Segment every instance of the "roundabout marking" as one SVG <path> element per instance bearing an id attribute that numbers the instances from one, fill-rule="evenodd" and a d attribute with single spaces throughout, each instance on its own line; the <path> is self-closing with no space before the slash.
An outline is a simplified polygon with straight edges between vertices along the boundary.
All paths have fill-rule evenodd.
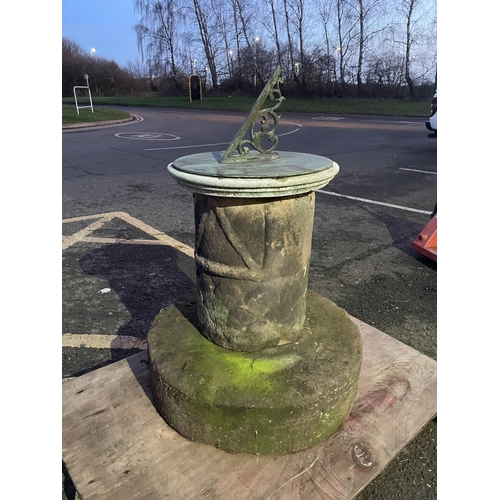
<path id="1" fill-rule="evenodd" d="M 178 140 L 181 138 L 173 134 L 164 133 L 142 132 L 125 132 L 121 133 L 115 133 L 115 137 L 126 139 L 143 140 L 155 140 L 171 141 Z"/>

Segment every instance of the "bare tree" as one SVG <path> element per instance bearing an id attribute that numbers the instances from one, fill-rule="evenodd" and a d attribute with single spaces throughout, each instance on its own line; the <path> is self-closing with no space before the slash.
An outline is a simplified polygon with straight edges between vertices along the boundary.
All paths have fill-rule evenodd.
<path id="1" fill-rule="evenodd" d="M 234 28 L 234 38 L 237 54 L 237 60 L 238 76 L 241 77 L 244 72 L 244 55 L 247 50 L 253 51 L 254 55 L 254 67 L 256 64 L 255 60 L 256 58 L 255 33 L 257 32 L 255 18 L 256 12 L 252 5 L 241 0 L 231 0 L 232 13 Z M 255 67 L 255 72 L 258 69 Z"/>
<path id="2" fill-rule="evenodd" d="M 231 2 L 232 8 L 232 12 L 234 31 L 234 39 L 236 51 L 237 64 L 236 66 L 238 69 L 238 76 L 240 76 L 241 68 L 242 67 L 241 52 L 242 46 L 241 41 L 240 18 L 237 3 L 233 0 Z"/>
<path id="3" fill-rule="evenodd" d="M 356 16 L 358 27 L 358 55 L 356 71 L 356 81 L 358 96 L 362 96 L 362 87 L 363 67 L 365 59 L 365 53 L 368 42 L 377 35 L 383 32 L 387 27 L 378 23 L 378 19 L 383 19 L 382 4 L 380 0 L 356 0 L 351 4 L 352 10 Z"/>
<path id="4" fill-rule="evenodd" d="M 413 43 L 412 36 L 412 32 L 413 16 L 414 10 L 417 0 L 403 0 L 402 4 L 406 12 L 406 31 L 405 54 L 405 77 L 410 93 L 410 97 L 413 97 L 415 93 L 413 81 L 410 75 L 411 48 Z"/>
<path id="5" fill-rule="evenodd" d="M 336 0 L 336 28 L 339 45 L 337 49 L 336 48 L 339 58 L 339 64 L 340 82 L 344 93 L 346 89 L 346 67 L 351 55 L 354 36 L 353 34 L 356 26 L 352 21 L 353 17 L 352 12 L 352 8 L 347 0 Z"/>
<path id="6" fill-rule="evenodd" d="M 295 88 L 303 95 L 364 95 L 370 78 L 370 93 L 377 92 L 379 83 L 396 79 L 396 60 L 404 60 L 404 81 L 411 97 L 420 97 L 436 74 L 435 51 L 435 0 L 261 0 L 259 7 L 243 0 L 134 0 L 134 9 L 142 16 L 134 28 L 142 58 L 149 68 L 149 76 L 162 76 L 160 86 L 185 92 L 185 73 L 197 69 L 210 78 L 215 91 L 224 79 L 225 88 L 250 92 L 258 80 L 262 85 L 270 67 L 280 64 L 287 91 Z M 132 72 L 127 70 L 129 81 L 126 85 L 118 84 L 119 72 L 110 65 L 99 77 L 99 87 L 108 92 L 134 88 L 131 82 Z M 64 84 L 69 89 L 74 79 L 70 62 L 76 60 L 77 47 L 63 41 L 63 55 L 65 62 Z M 87 65 L 98 63 L 95 56 Z M 111 83 L 111 89 L 105 81 L 106 77 Z"/>
<path id="7" fill-rule="evenodd" d="M 380 88 L 385 87 L 401 87 L 405 82 L 404 58 L 398 55 L 394 51 L 378 53 L 377 55 L 367 61 L 367 83 L 372 83 L 378 85 Z"/>
<path id="8" fill-rule="evenodd" d="M 138 92 L 140 93 L 148 91 L 148 86 L 146 82 L 149 75 L 149 69 L 147 65 L 139 59 L 133 60 L 135 61 L 130 60 L 128 61 L 125 69 L 128 75 L 128 87 L 132 96 Z"/>
<path id="9" fill-rule="evenodd" d="M 327 93 L 330 93 L 330 86 L 333 79 L 334 87 L 337 80 L 337 64 L 336 53 L 338 50 L 339 45 L 333 43 L 332 39 L 334 38 L 334 0 L 318 0 L 318 18 L 321 25 L 323 37 L 323 41 L 325 49 L 326 62 L 326 79 Z"/>
<path id="10" fill-rule="evenodd" d="M 141 20 L 134 28 L 142 58 L 146 55 L 148 64 L 151 68 L 155 68 L 155 72 L 160 72 L 165 75 L 169 73 L 176 88 L 181 89 L 176 61 L 177 30 L 184 16 L 182 6 L 175 0 L 167 0 L 163 1 L 153 0 L 134 0 L 134 10 L 141 15 Z"/>
<path id="11" fill-rule="evenodd" d="M 66 38 L 62 38 L 62 90 L 63 96 L 71 96 L 73 91 L 73 86 L 80 85 L 77 80 L 82 77 L 85 72 L 83 68 L 85 64 L 85 55 L 82 48 L 75 42 Z"/>
<path id="12" fill-rule="evenodd" d="M 365 31 L 365 20 L 366 14 L 365 9 L 365 5 L 362 0 L 358 0 L 358 9 L 359 31 L 359 51 L 358 56 L 357 75 L 356 73 L 357 80 L 358 96 L 361 96 L 362 76 L 362 69 L 364 57 Z"/>
<path id="13" fill-rule="evenodd" d="M 232 0 L 232 4 L 235 14 L 238 19 L 238 33 L 240 29 L 247 46 L 250 47 L 252 37 L 250 31 L 253 26 L 253 19 L 255 12 L 254 8 L 249 8 L 249 4 L 240 0 Z"/>
<path id="14" fill-rule="evenodd" d="M 63 96 L 69 96 L 73 95 L 73 87 L 76 85 L 86 85 L 83 74 L 89 74 L 89 84 L 93 92 L 97 95 L 117 95 L 126 89 L 129 90 L 129 75 L 127 71 L 118 65 L 115 61 L 101 57 L 91 56 L 73 41 L 68 39 L 63 38 L 62 47 L 62 86 Z"/>
<path id="15" fill-rule="evenodd" d="M 216 63 L 217 49 L 216 31 L 217 25 L 217 9 L 215 9 L 216 5 L 211 1 L 197 0 L 193 0 L 193 7 L 203 48 L 211 75 L 212 83 L 214 89 L 217 89 L 218 85 L 218 71 Z"/>
<path id="16" fill-rule="evenodd" d="M 273 30 L 272 34 L 276 48 L 278 61 L 279 66 L 282 67 L 283 63 L 282 62 L 281 48 L 280 46 L 278 26 L 277 16 L 275 4 L 275 0 L 268 0 L 270 7 L 272 16 L 273 24 Z"/>
<path id="17" fill-rule="evenodd" d="M 408 86 L 410 98 L 415 97 L 415 85 L 411 70 L 415 48 L 418 43 L 420 25 L 426 17 L 426 12 L 419 9 L 422 2 L 421 0 L 399 0 L 397 10 L 401 15 L 404 28 L 401 39 L 395 39 L 396 43 L 402 46 L 404 55 L 405 75 L 405 80 Z"/>
<path id="18" fill-rule="evenodd" d="M 304 95 L 307 91 L 304 65 L 305 59 L 304 20 L 305 9 L 304 0 L 283 0 L 284 11 L 285 15 L 285 22 L 288 41 L 288 50 L 292 76 L 297 86 L 301 90 Z M 296 36 L 298 39 L 298 44 L 296 44 Z M 300 73 L 300 81 L 299 78 L 299 71 Z"/>

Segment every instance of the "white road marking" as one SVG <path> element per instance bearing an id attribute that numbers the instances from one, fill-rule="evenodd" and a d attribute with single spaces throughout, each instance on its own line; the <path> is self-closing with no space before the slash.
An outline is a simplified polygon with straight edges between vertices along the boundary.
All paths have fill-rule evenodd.
<path id="1" fill-rule="evenodd" d="M 118 133 L 114 134 L 116 138 L 139 140 L 150 140 L 148 141 L 154 140 L 171 141 L 180 139 L 180 137 L 176 135 L 167 133 L 142 132 L 134 132 L 136 133 L 128 132 Z"/>
<path id="2" fill-rule="evenodd" d="M 279 134 L 276 136 L 281 137 L 292 134 L 300 130 L 299 129 L 299 128 L 293 130 L 282 134 Z M 301 127 L 301 125 L 298 126 Z"/>
<path id="3" fill-rule="evenodd" d="M 328 121 L 336 121 L 345 120 L 345 118 L 344 117 L 326 116 L 316 116 L 318 117 L 314 117 L 310 118 L 313 120 Z"/>
<path id="4" fill-rule="evenodd" d="M 379 205 L 408 211 L 430 215 L 433 212 L 401 206 L 367 199 L 350 196 L 328 191 L 320 190 L 315 191 L 321 193 L 339 197 L 348 199 L 356 201 L 360 201 L 366 203 Z"/>
<path id="5" fill-rule="evenodd" d="M 387 123 L 394 124 L 396 123 L 400 124 L 419 125 L 419 126 L 423 123 L 420 121 L 407 121 L 387 120 L 361 120 L 359 121 L 370 123 Z"/>
<path id="6" fill-rule="evenodd" d="M 407 168 L 400 168 L 400 170 L 410 171 L 412 172 L 423 173 L 428 174 L 437 175 L 437 172 L 427 171 L 420 170 Z"/>
<path id="7" fill-rule="evenodd" d="M 88 219 L 99 219 L 94 222 L 90 224 L 85 228 L 74 234 L 70 236 L 63 236 L 63 240 L 62 249 L 64 250 L 68 248 L 79 241 L 83 241 L 89 235 L 94 231 L 98 229 L 107 222 L 111 219 L 110 214 L 102 214 L 97 216 L 89 217 L 68 219 L 62 221 L 63 223 L 67 222 L 71 222 L 83 220 Z"/>
<path id="8" fill-rule="evenodd" d="M 200 148 L 218 146 L 228 145 L 232 142 L 224 142 L 220 143 L 202 144 L 196 145 L 192 145 L 180 146 L 170 147 L 152 148 L 148 148 L 144 149 L 145 151 L 168 150 L 181 149 Z M 303 126 L 299 124 L 290 124 L 295 125 L 299 127 L 299 128 L 293 130 L 282 134 L 277 134 L 278 137 L 281 137 L 292 134 L 300 130 L 300 128 Z"/>
<path id="9" fill-rule="evenodd" d="M 103 349 L 138 349 L 145 350 L 147 347 L 147 340 L 143 340 L 130 336 L 111 335 L 91 334 L 78 334 L 66 333 L 62 335 L 62 347 L 90 348 Z"/>
<path id="10" fill-rule="evenodd" d="M 193 258 L 195 249 L 159 231 L 124 212 L 107 213 L 63 219 L 62 223 L 89 221 L 89 225 L 85 228 L 72 235 L 63 237 L 63 251 L 78 242 L 85 242 L 111 244 L 167 245 Z M 62 337 L 62 347 L 92 348 L 103 349 L 139 349 L 143 350 L 147 348 L 147 340 L 143 340 L 130 336 L 91 334 L 80 334 L 64 333 Z M 156 239 L 155 240 L 135 239 L 128 240 L 113 238 L 94 237 L 90 234 L 114 218 L 119 218 L 140 229 Z"/>
<path id="11" fill-rule="evenodd" d="M 115 243 L 126 244 L 133 244 L 166 245 L 176 249 L 191 257 L 195 257 L 193 248 L 178 241 L 124 212 L 112 212 L 87 216 L 83 216 L 63 220 L 62 223 L 67 223 L 98 219 L 90 224 L 85 228 L 70 236 L 63 236 L 63 242 L 62 249 L 64 250 L 78 242 L 86 242 L 111 244 Z M 135 239 L 122 239 L 112 238 L 94 237 L 90 234 L 114 218 L 119 218 L 143 231 L 156 239 L 155 240 Z"/>
<path id="12" fill-rule="evenodd" d="M 203 144 L 197 145 L 177 146 L 173 147 L 153 148 L 148 148 L 144 149 L 145 151 L 166 150 L 180 149 L 199 148 L 217 146 L 230 144 L 230 142 L 224 142 L 222 143 Z"/>

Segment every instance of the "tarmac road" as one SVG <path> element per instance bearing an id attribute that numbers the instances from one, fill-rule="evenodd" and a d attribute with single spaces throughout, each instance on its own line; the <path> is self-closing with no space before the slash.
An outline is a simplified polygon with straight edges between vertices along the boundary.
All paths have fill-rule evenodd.
<path id="1" fill-rule="evenodd" d="M 77 376 L 141 350 L 154 315 L 177 296 L 194 287 L 194 263 L 189 251 L 195 240 L 192 195 L 175 183 L 166 170 L 167 164 L 181 156 L 199 152 L 225 150 L 246 117 L 243 113 L 202 112 L 140 108 L 126 110 L 143 118 L 127 124 L 63 131 L 63 354 L 63 377 Z M 334 301 L 352 315 L 436 360 L 437 265 L 411 249 L 411 243 L 427 223 L 436 202 L 437 159 L 435 139 L 428 138 L 424 119 L 353 116 L 283 115 L 279 127 L 280 140 L 278 150 L 312 153 L 334 159 L 340 166 L 340 171 L 330 184 L 316 193 L 316 210 L 309 279 L 310 289 Z M 357 498 L 363 500 L 436 499 L 436 419 L 432 421 Z M 175 241 L 178 247 L 154 244 L 160 234 Z"/>

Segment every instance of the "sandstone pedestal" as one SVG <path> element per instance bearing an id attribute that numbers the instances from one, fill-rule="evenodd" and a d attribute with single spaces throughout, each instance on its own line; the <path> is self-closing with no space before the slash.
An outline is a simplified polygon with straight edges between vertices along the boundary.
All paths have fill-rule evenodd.
<path id="1" fill-rule="evenodd" d="M 314 212 L 314 193 L 293 197 L 262 199 L 239 199 L 218 197 L 195 194 L 196 241 L 195 246 L 197 273 L 198 309 L 201 331 L 212 342 L 232 350 L 251 351 L 293 340 L 303 327 L 306 313 L 306 297 Z"/>
<path id="2" fill-rule="evenodd" d="M 159 313 L 148 336 L 148 347 L 153 398 L 156 409 L 170 426 L 187 438 L 233 452 L 261 454 L 284 454 L 306 449 L 330 436 L 348 417 L 355 399 L 362 360 L 362 345 L 359 330 L 344 311 L 327 299 L 307 291 L 314 213 L 314 190 L 326 185 L 338 172 L 338 165 L 328 158 L 298 153 L 281 153 L 279 158 L 253 161 L 235 166 L 221 165 L 219 155 L 214 152 L 182 157 L 169 165 L 169 171 L 176 180 L 194 193 L 196 232 L 195 251 L 197 289 Z"/>

